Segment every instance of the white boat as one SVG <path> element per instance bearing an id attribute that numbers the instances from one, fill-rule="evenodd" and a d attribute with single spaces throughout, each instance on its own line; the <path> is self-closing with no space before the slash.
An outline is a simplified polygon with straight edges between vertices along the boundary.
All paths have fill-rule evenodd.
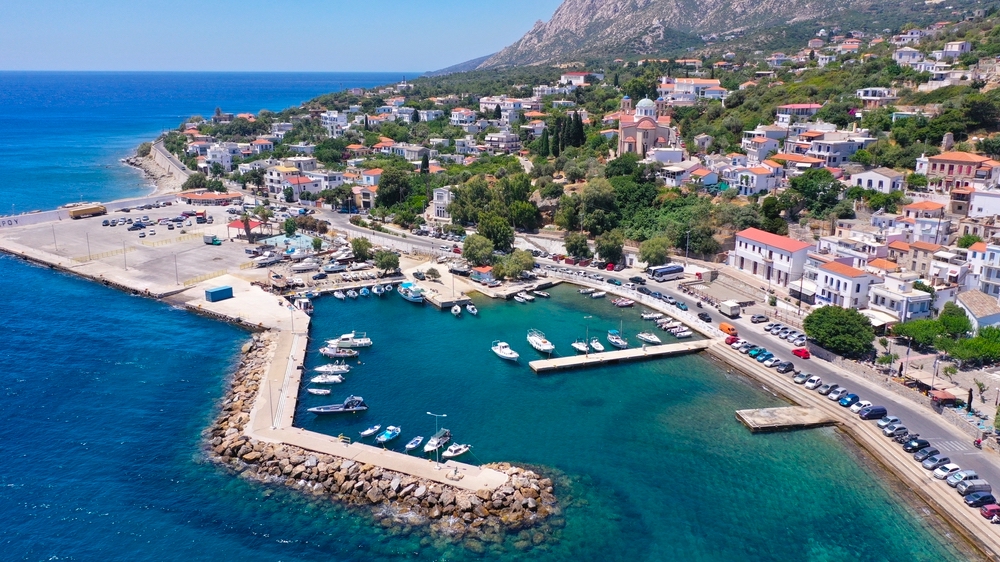
<path id="1" fill-rule="evenodd" d="M 436 451 L 446 444 L 451 440 L 451 434 L 449 429 L 442 428 L 428 440 L 424 447 L 424 452 L 429 453 Z"/>
<path id="2" fill-rule="evenodd" d="M 595 337 L 590 340 L 589 344 L 592 349 L 597 352 L 602 352 L 606 349 L 596 336 Z"/>
<path id="3" fill-rule="evenodd" d="M 652 344 L 660 344 L 662 343 L 659 337 L 649 332 L 641 332 L 636 334 L 636 338 L 644 342 Z"/>
<path id="4" fill-rule="evenodd" d="M 549 354 L 554 351 L 554 345 L 550 341 L 546 339 L 545 334 L 540 331 L 535 329 L 530 329 L 527 334 L 527 341 L 533 348 L 540 352 Z"/>
<path id="5" fill-rule="evenodd" d="M 451 313 L 456 317 L 460 317 L 462 312 L 462 307 L 457 304 L 452 307 L 451 308 Z"/>
<path id="6" fill-rule="evenodd" d="M 650 312 L 648 313 L 643 313 L 641 316 L 643 320 L 657 320 L 663 318 L 664 315 L 661 313 L 656 313 Z"/>
<path id="7" fill-rule="evenodd" d="M 333 293 L 334 297 L 340 300 L 345 300 L 346 296 L 343 292 L 338 290 Z"/>
<path id="8" fill-rule="evenodd" d="M 366 333 L 353 331 L 342 335 L 336 339 L 326 340 L 329 347 L 344 349 L 367 347 L 372 346 L 372 340 L 366 336 Z"/>
<path id="9" fill-rule="evenodd" d="M 397 291 L 401 297 L 408 301 L 416 303 L 422 303 L 424 300 L 423 289 L 412 283 L 402 283 L 399 287 Z"/>
<path id="10" fill-rule="evenodd" d="M 604 298 L 607 294 L 607 293 L 603 291 L 599 291 L 591 294 L 591 298 L 595 299 Z"/>
<path id="11" fill-rule="evenodd" d="M 520 295 L 515 295 L 513 298 L 515 301 L 522 304 L 526 302 Z"/>
<path id="12" fill-rule="evenodd" d="M 355 299 L 358 297 L 358 292 L 352 289 L 347 291 L 346 296 L 350 298 Z"/>
<path id="13" fill-rule="evenodd" d="M 593 293 L 597 290 L 596 289 L 590 288 L 582 288 L 578 290 L 578 293 L 584 295 L 588 295 Z"/>
<path id="14" fill-rule="evenodd" d="M 690 330 L 686 329 L 674 334 L 676 338 L 681 339 L 691 337 L 694 333 Z"/>
<path id="15" fill-rule="evenodd" d="M 297 309 L 302 311 L 308 315 L 312 314 L 314 310 L 313 304 L 309 298 L 303 298 L 305 297 L 295 299 L 293 306 Z"/>
<path id="16" fill-rule="evenodd" d="M 471 446 L 466 444 L 457 444 L 457 443 L 450 446 L 441 454 L 442 458 L 451 459 L 460 456 L 464 454 L 470 450 Z"/>
<path id="17" fill-rule="evenodd" d="M 546 298 L 550 298 L 550 294 L 547 292 L 539 290 L 535 290 L 531 292 L 538 297 Z"/>
<path id="18" fill-rule="evenodd" d="M 416 436 L 408 442 L 405 446 L 405 450 L 408 452 L 419 447 L 423 440 L 423 436 Z"/>
<path id="19" fill-rule="evenodd" d="M 589 349 L 588 343 L 583 339 L 579 339 L 574 342 L 571 345 L 575 350 L 581 353 L 588 353 Z"/>
<path id="20" fill-rule="evenodd" d="M 491 348 L 494 353 L 499 357 L 506 360 L 517 361 L 520 355 L 515 351 L 511 349 L 507 343 L 498 340 L 493 342 Z"/>
<path id="21" fill-rule="evenodd" d="M 324 374 L 315 377 L 310 380 L 311 383 L 318 384 L 337 384 L 342 383 L 344 379 L 342 375 L 338 374 Z"/>
<path id="22" fill-rule="evenodd" d="M 517 293 L 517 295 L 526 301 L 531 302 L 535 301 L 535 297 L 527 293 L 522 291 L 522 292 Z"/>
<path id="23" fill-rule="evenodd" d="M 314 369 L 317 373 L 324 374 L 344 374 L 350 371 L 351 367 L 342 362 L 340 363 L 335 363 L 323 365 Z"/>
<path id="24" fill-rule="evenodd" d="M 319 264 L 313 261 L 309 260 L 305 260 L 301 262 L 293 265 L 289 268 L 294 273 L 304 273 L 316 270 L 319 268 Z"/>
<path id="25" fill-rule="evenodd" d="M 382 296 L 382 295 L 385 291 L 385 290 L 382 286 L 378 285 L 377 285 L 373 287 L 372 292 L 373 293 L 377 296 Z"/>
<path id="26" fill-rule="evenodd" d="M 307 392 L 314 395 L 319 395 L 323 396 L 328 395 L 332 392 L 330 389 L 307 388 Z"/>
<path id="27" fill-rule="evenodd" d="M 336 359 L 340 359 L 357 357 L 359 354 L 357 350 L 335 347 L 324 347 L 319 350 L 322 355 Z"/>
<path id="28" fill-rule="evenodd" d="M 375 425 L 370 427 L 365 430 L 360 432 L 360 436 L 364 438 L 369 437 L 377 433 L 381 429 L 381 425 Z"/>
<path id="29" fill-rule="evenodd" d="M 467 312 L 468 312 L 474 316 L 478 316 L 478 310 L 477 308 L 474 304 L 471 303 L 467 304 L 465 308 Z"/>
<path id="30" fill-rule="evenodd" d="M 323 266 L 322 271 L 328 274 L 336 273 L 340 273 L 346 270 L 346 266 L 341 264 L 332 263 L 327 265 Z"/>
<path id="31" fill-rule="evenodd" d="M 613 301 L 616 307 L 622 308 L 631 307 L 634 305 L 634 301 L 630 299 L 624 298 L 620 298 Z"/>
<path id="32" fill-rule="evenodd" d="M 628 343 L 626 339 L 621 336 L 619 330 L 609 330 L 607 337 L 608 342 L 615 347 L 620 349 L 624 349 L 628 348 Z"/>

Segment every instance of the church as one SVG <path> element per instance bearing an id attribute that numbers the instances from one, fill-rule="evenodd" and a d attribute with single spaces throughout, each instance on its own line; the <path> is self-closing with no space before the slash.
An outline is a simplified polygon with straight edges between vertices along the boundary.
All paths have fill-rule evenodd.
<path id="1" fill-rule="evenodd" d="M 621 102 L 621 108 L 618 115 L 619 123 L 618 140 L 618 154 L 629 152 L 637 154 L 643 159 L 652 148 L 663 148 L 675 146 L 678 140 L 678 133 L 671 125 L 671 118 L 667 113 L 669 104 L 661 97 L 655 102 L 647 98 L 640 100 L 633 109 L 630 96 L 625 96 Z"/>

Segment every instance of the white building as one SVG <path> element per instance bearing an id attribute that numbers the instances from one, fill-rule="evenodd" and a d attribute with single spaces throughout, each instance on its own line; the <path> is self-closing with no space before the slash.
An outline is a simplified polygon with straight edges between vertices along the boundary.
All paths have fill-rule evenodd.
<path id="1" fill-rule="evenodd" d="M 806 258 L 811 244 L 753 228 L 737 232 L 735 249 L 729 252 L 728 265 L 757 277 L 769 284 L 773 283 L 787 287 L 790 282 L 800 280 L 803 274 Z"/>
<path id="2" fill-rule="evenodd" d="M 819 304 L 824 303 L 844 308 L 867 308 L 868 302 L 869 288 L 878 278 L 864 271 L 835 261 L 819 266 L 815 282 L 817 287 L 816 298 Z"/>
<path id="3" fill-rule="evenodd" d="M 892 272 L 885 275 L 884 282 L 870 285 L 868 300 L 868 305 L 871 310 L 887 315 L 894 320 L 885 322 L 901 323 L 916 319 L 930 318 L 932 305 L 932 295 L 927 292 L 913 289 L 913 284 L 921 276 L 912 272 Z M 873 316 L 873 326 L 876 322 L 877 316 Z"/>
<path id="4" fill-rule="evenodd" d="M 888 168 L 881 167 L 857 174 L 853 175 L 850 181 L 853 185 L 867 189 L 873 189 L 883 193 L 902 190 L 904 182 L 904 174 Z"/>
<path id="5" fill-rule="evenodd" d="M 347 127 L 348 125 L 347 114 L 336 111 L 326 111 L 320 115 L 320 124 L 326 129 L 329 136 L 335 138 L 340 136 Z"/>
<path id="6" fill-rule="evenodd" d="M 337 188 L 345 183 L 344 178 L 344 172 L 335 170 L 318 169 L 314 170 L 303 172 L 304 176 L 313 180 L 320 182 L 320 191 Z"/>
<path id="7" fill-rule="evenodd" d="M 456 108 L 450 111 L 450 125 L 458 127 L 463 127 L 475 124 L 476 122 L 476 113 L 470 109 L 462 108 Z"/>
<path id="8" fill-rule="evenodd" d="M 995 326 L 1000 325 L 1000 306 L 996 297 L 977 290 L 972 290 L 959 293 L 956 298 L 956 304 L 965 311 L 972 325 L 974 333 L 978 332 L 980 328 L 987 326 Z"/>
<path id="9" fill-rule="evenodd" d="M 487 134 L 485 140 L 486 146 L 495 151 L 508 152 L 513 152 L 521 150 L 521 143 L 520 138 L 517 134 L 507 131 Z"/>
<path id="10" fill-rule="evenodd" d="M 422 122 L 426 122 L 433 121 L 439 118 L 444 116 L 443 110 L 432 109 L 434 110 L 419 110 L 418 113 Z"/>
<path id="11" fill-rule="evenodd" d="M 453 201 L 454 196 L 451 190 L 452 186 L 433 189 L 433 198 L 431 206 L 431 218 L 443 221 L 450 221 L 451 217 L 447 209 L 448 205 Z"/>

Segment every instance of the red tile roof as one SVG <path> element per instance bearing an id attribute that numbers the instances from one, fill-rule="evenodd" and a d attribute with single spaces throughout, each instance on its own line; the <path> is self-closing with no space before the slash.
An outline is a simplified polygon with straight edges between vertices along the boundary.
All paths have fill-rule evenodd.
<path id="1" fill-rule="evenodd" d="M 916 249 L 924 251 L 937 252 L 945 246 L 943 246 L 936 244 L 919 241 L 911 243 L 910 247 Z"/>
<path id="2" fill-rule="evenodd" d="M 819 267 L 819 269 L 838 275 L 845 277 L 854 278 L 867 276 L 867 273 L 859 269 L 837 262 L 830 262 Z"/>
<path id="3" fill-rule="evenodd" d="M 796 240 L 783 236 L 778 235 L 754 228 L 749 228 L 735 234 L 738 236 L 757 243 L 793 253 L 807 249 L 814 245 Z"/>
<path id="4" fill-rule="evenodd" d="M 887 246 L 890 248 L 896 250 L 905 252 L 909 252 L 910 248 L 910 245 L 902 241 L 893 241 Z"/>
<path id="5" fill-rule="evenodd" d="M 976 242 L 967 249 L 978 252 L 984 252 L 987 250 L 987 246 L 985 242 Z"/>
<path id="6" fill-rule="evenodd" d="M 871 267 L 888 271 L 896 271 L 899 265 L 894 262 L 881 258 L 877 258 L 868 262 L 868 266 Z"/>
<path id="7" fill-rule="evenodd" d="M 944 204 L 939 203 L 930 201 L 923 201 L 914 203 L 904 206 L 904 209 L 909 209 L 921 211 L 930 211 L 942 209 L 944 208 Z"/>

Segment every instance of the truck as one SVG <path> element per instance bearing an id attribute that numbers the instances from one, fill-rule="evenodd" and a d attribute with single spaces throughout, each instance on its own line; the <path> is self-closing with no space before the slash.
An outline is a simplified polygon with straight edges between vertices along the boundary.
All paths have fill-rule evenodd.
<path id="1" fill-rule="evenodd" d="M 740 316 L 741 312 L 741 307 L 739 303 L 731 300 L 727 300 L 718 304 L 718 309 L 720 313 L 730 318 L 736 318 Z"/>
<path id="2" fill-rule="evenodd" d="M 212 245 L 217 246 L 221 245 L 221 240 L 215 235 L 203 235 L 203 242 L 207 245 Z"/>
<path id="3" fill-rule="evenodd" d="M 95 204 L 91 205 L 84 205 L 75 207 L 69 210 L 69 215 L 71 219 L 76 219 L 107 214 L 107 208 L 102 205 Z"/>

